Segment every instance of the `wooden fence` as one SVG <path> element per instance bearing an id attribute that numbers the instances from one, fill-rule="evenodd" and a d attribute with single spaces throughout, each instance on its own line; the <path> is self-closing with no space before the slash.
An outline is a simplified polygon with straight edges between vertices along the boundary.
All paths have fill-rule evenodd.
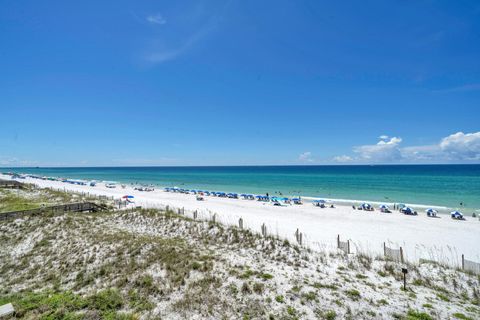
<path id="1" fill-rule="evenodd" d="M 345 241 L 341 241 L 340 239 L 340 235 L 338 235 L 337 238 L 337 248 L 343 251 L 347 254 L 350 254 L 350 240 Z"/>
<path id="2" fill-rule="evenodd" d="M 24 184 L 20 182 L 13 180 L 0 180 L 0 188 L 22 188 Z"/>
<path id="3" fill-rule="evenodd" d="M 462 269 L 468 272 L 471 272 L 475 274 L 480 274 L 480 263 L 479 263 L 465 259 L 464 255 L 462 253 Z"/>
<path id="4" fill-rule="evenodd" d="M 44 207 L 27 210 L 24 210 L 0 213 L 0 220 L 4 220 L 14 218 L 22 217 L 28 215 L 35 215 L 46 214 L 50 213 L 53 214 L 57 214 L 69 212 L 95 212 L 107 209 L 106 206 L 97 204 L 92 202 L 80 202 L 78 203 L 72 203 L 60 205 Z"/>
<path id="5" fill-rule="evenodd" d="M 403 250 L 401 246 L 399 249 L 394 249 L 387 247 L 385 241 L 384 243 L 384 255 L 386 259 L 389 259 L 398 262 L 404 263 L 404 259 Z"/>

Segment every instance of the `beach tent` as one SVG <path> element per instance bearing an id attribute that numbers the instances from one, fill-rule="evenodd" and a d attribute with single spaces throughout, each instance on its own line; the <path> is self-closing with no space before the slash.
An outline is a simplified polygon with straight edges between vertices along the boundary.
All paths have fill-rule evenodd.
<path id="1" fill-rule="evenodd" d="M 451 214 L 452 219 L 461 220 L 465 219 L 464 218 L 462 213 L 458 211 L 452 211 Z"/>
<path id="2" fill-rule="evenodd" d="M 368 203 L 363 203 L 361 206 L 363 210 L 370 211 L 373 209 L 371 205 Z"/>
<path id="3" fill-rule="evenodd" d="M 414 210 L 409 207 L 405 207 L 400 210 L 400 211 L 405 214 L 408 215 L 415 215 L 417 214 Z"/>
<path id="4" fill-rule="evenodd" d="M 292 200 L 294 204 L 300 204 L 298 205 L 302 204 L 301 198 L 299 197 L 294 198 L 290 199 Z"/>
<path id="5" fill-rule="evenodd" d="M 386 213 L 391 213 L 391 212 L 388 205 L 384 204 L 383 204 L 379 206 L 380 211 Z"/>
<path id="6" fill-rule="evenodd" d="M 436 217 L 438 212 L 435 210 L 431 208 L 429 208 L 424 211 L 426 212 L 428 217 Z"/>

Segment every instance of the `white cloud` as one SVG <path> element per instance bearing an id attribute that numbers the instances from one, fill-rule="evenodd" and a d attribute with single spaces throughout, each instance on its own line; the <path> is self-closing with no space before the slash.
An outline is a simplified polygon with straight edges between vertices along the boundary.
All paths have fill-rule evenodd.
<path id="1" fill-rule="evenodd" d="M 354 147 L 353 151 L 357 154 L 360 160 L 375 162 L 393 161 L 401 158 L 401 153 L 398 147 L 402 140 L 401 138 L 393 137 L 388 140 L 380 140 L 377 144 L 373 145 L 366 145 Z"/>
<path id="2" fill-rule="evenodd" d="M 333 158 L 334 163 L 335 162 L 342 163 L 352 162 L 354 159 L 352 157 L 345 155 L 341 155 L 343 156 L 337 156 Z"/>
<path id="3" fill-rule="evenodd" d="M 151 63 L 162 63 L 171 60 L 173 60 L 180 56 L 186 52 L 198 42 L 202 39 L 210 32 L 211 26 L 208 25 L 195 31 L 189 36 L 182 41 L 174 45 L 162 45 L 158 47 L 150 53 L 145 56 L 145 60 Z"/>
<path id="4" fill-rule="evenodd" d="M 458 132 L 447 137 L 443 138 L 439 145 L 442 152 L 448 154 L 450 158 L 458 159 L 463 160 L 480 160 L 480 132 L 463 134 L 463 132 Z"/>
<path id="5" fill-rule="evenodd" d="M 219 5 L 214 3 L 200 2 L 194 6 L 188 6 L 176 15 L 169 17 L 168 23 L 171 28 L 165 28 L 161 34 L 157 33 L 151 38 L 141 57 L 142 61 L 152 65 L 164 63 L 175 59 L 189 52 L 199 43 L 209 38 L 218 28 L 220 24 L 226 21 L 224 18 L 230 7 L 231 1 L 224 1 Z M 165 18 L 160 14 L 157 14 L 146 17 L 147 22 L 152 24 L 161 25 L 167 22 Z"/>
<path id="6" fill-rule="evenodd" d="M 308 151 L 301 153 L 298 158 L 299 161 L 306 162 L 313 162 L 312 155 L 312 153 Z"/>
<path id="7" fill-rule="evenodd" d="M 25 160 L 14 157 L 0 156 L 0 166 L 7 167 L 27 166 L 30 166 L 37 165 L 38 162 L 36 161 Z"/>
<path id="8" fill-rule="evenodd" d="M 381 163 L 437 163 L 468 162 L 476 162 L 480 161 L 480 132 L 469 133 L 458 132 L 441 139 L 439 143 L 430 145 L 426 145 L 401 147 L 402 139 L 397 137 L 386 139 L 382 135 L 378 144 L 357 146 L 353 148 L 353 152 L 357 155 L 351 157 L 346 155 L 333 158 L 335 162 Z"/>
<path id="9" fill-rule="evenodd" d="M 389 138 L 389 136 L 387 135 L 383 135 L 379 136 L 379 139 L 384 140 L 390 139 Z"/>
<path id="10" fill-rule="evenodd" d="M 167 23 L 166 19 L 160 14 L 158 13 L 156 14 L 147 16 L 146 19 L 149 23 L 154 24 L 163 25 Z"/>

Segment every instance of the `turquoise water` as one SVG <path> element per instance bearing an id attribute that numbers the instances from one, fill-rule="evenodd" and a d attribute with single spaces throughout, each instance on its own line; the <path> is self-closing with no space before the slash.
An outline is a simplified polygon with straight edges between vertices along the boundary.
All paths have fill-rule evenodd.
<path id="1" fill-rule="evenodd" d="M 411 203 L 415 204 L 443 206 L 454 208 L 480 209 L 480 165 L 383 165 L 381 166 L 267 166 L 215 167 L 114 167 L 74 168 L 3 168 L 2 172 L 28 173 L 48 176 L 115 181 L 129 183 L 154 184 L 160 186 L 174 186 L 227 192 L 270 193 L 280 192 L 285 195 L 296 195 L 327 198 Z"/>

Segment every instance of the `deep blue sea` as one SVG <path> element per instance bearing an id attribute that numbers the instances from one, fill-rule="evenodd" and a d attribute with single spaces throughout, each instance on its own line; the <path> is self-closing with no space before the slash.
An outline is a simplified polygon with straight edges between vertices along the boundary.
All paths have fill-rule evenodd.
<path id="1" fill-rule="evenodd" d="M 160 186 L 174 186 L 226 192 L 271 193 L 280 192 L 285 195 L 296 195 L 326 198 L 410 203 L 414 204 L 444 206 L 454 208 L 480 209 L 480 165 L 378 165 L 374 166 L 244 166 L 200 167 L 103 167 L 53 168 L 2 168 L 2 172 L 28 173 L 49 176 L 114 181 L 129 183 L 154 184 Z"/>

